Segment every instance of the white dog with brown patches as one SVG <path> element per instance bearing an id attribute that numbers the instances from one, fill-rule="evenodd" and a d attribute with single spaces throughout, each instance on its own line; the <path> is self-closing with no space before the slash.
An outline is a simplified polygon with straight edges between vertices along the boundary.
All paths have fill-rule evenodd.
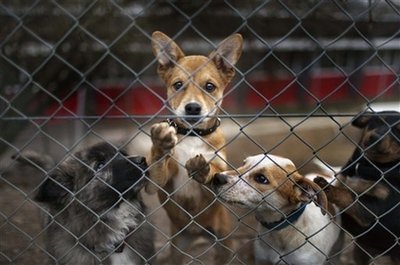
<path id="1" fill-rule="evenodd" d="M 212 186 L 222 200 L 249 209 L 254 209 L 256 218 L 259 222 L 259 239 L 255 241 L 255 257 L 257 264 L 284 264 L 307 265 L 320 265 L 326 262 L 336 241 L 339 237 L 340 228 L 331 217 L 334 213 L 332 206 L 328 203 L 325 193 L 313 182 L 299 174 L 295 166 L 291 160 L 273 155 L 262 155 L 250 156 L 244 161 L 244 165 L 236 170 L 219 173 L 214 176 Z M 204 180 L 200 177 L 196 177 L 199 182 Z"/>

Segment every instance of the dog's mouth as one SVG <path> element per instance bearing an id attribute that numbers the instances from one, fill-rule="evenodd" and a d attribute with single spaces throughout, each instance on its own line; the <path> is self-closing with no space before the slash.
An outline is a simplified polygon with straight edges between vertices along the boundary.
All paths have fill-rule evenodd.
<path id="1" fill-rule="evenodd" d="M 206 121 L 203 116 L 179 116 L 175 121 L 177 126 L 182 128 L 191 129 L 199 129 L 204 127 L 205 125 L 206 127 Z"/>
<path id="2" fill-rule="evenodd" d="M 220 201 L 223 202 L 238 206 L 245 207 L 246 207 L 248 206 L 244 203 L 240 201 L 230 199 L 226 198 L 224 198 L 221 194 L 217 196 Z"/>
<path id="3" fill-rule="evenodd" d="M 240 201 L 230 200 L 223 200 L 222 198 L 222 201 L 230 204 L 234 206 L 236 206 L 242 208 L 248 208 L 250 207 L 246 204 Z"/>
<path id="4" fill-rule="evenodd" d="M 248 206 L 244 203 L 239 201 L 230 201 L 228 202 L 234 205 L 245 207 L 246 207 Z"/>
<path id="5" fill-rule="evenodd" d="M 194 124 L 199 122 L 200 121 L 200 117 L 196 116 L 188 116 L 190 117 L 186 117 L 184 118 L 186 122 L 191 123 L 189 124 Z"/>
<path id="6" fill-rule="evenodd" d="M 195 125 L 195 126 L 201 124 L 203 122 L 202 118 L 203 118 L 202 116 L 194 115 L 187 115 L 180 118 L 184 124 L 192 126 Z"/>

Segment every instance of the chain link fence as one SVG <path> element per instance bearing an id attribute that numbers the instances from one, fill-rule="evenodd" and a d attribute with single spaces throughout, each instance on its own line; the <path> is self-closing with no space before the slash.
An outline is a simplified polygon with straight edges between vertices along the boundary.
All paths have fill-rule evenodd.
<path id="1" fill-rule="evenodd" d="M 108 142 L 116 150 L 123 150 L 132 155 L 148 156 L 151 148 L 150 125 L 173 117 L 167 103 L 166 89 L 156 73 L 157 61 L 151 50 L 151 33 L 157 30 L 167 33 L 187 54 L 210 54 L 225 37 L 239 32 L 244 38 L 243 53 L 236 67 L 236 77 L 225 90 L 221 110 L 222 129 L 226 138 L 227 164 L 235 171 L 247 156 L 263 153 L 271 153 L 290 158 L 302 174 L 316 172 L 321 164 L 343 167 L 359 144 L 360 130 L 351 125 L 351 120 L 361 111 L 400 110 L 400 1 L 357 0 L 353 1 L 331 0 L 281 1 L 277 0 L 219 1 L 39 0 L 25 1 L 5 0 L 0 3 L 0 163 L 0 264 L 41 264 L 48 259 L 54 264 L 59 264 L 46 246 L 46 232 L 53 231 L 50 225 L 59 222 L 59 214 L 52 215 L 48 208 L 33 199 L 57 168 L 72 160 L 84 167 L 94 167 L 75 151 L 99 142 Z M 169 255 L 177 235 L 188 233 L 184 230 L 172 231 L 174 220 L 166 214 L 163 200 L 143 192 L 143 200 L 149 209 L 140 226 L 149 224 L 154 233 L 155 254 L 144 258 L 154 264 L 173 264 Z M 247 210 L 223 203 L 235 225 L 226 237 L 233 241 L 228 264 L 255 264 L 253 243 L 259 239 L 258 226 L 253 210 Z M 219 245 L 223 240 L 214 236 L 208 227 L 201 227 L 192 217 L 192 221 L 204 232 L 194 236 L 189 233 L 185 242 L 188 248 L 179 250 L 185 257 L 183 264 L 212 264 Z M 356 237 L 346 232 L 344 243 L 334 254 L 325 253 L 328 264 L 354 264 L 353 249 L 357 244 Z M 11 157 L 20 157 L 30 150 L 41 153 L 40 162 L 50 156 L 56 166 L 36 168 L 19 163 Z M 387 252 L 398 247 L 398 226 L 393 233 L 397 243 L 373 259 L 374 264 L 388 264 Z M 70 232 L 77 246 L 83 235 L 74 235 Z M 281 264 L 291 264 L 283 259 L 289 253 L 279 253 L 282 257 Z M 86 252 L 98 258 L 94 250 L 86 248 Z M 91 209 L 83 199 L 78 205 Z M 164 190 L 167 201 L 173 199 Z M 174 202 L 185 212 L 186 207 Z M 392 123 L 393 131 L 399 123 Z M 395 201 L 394 212 L 398 211 Z M 112 253 L 119 249 L 112 247 Z M 398 164 L 399 148 L 396 155 Z"/>

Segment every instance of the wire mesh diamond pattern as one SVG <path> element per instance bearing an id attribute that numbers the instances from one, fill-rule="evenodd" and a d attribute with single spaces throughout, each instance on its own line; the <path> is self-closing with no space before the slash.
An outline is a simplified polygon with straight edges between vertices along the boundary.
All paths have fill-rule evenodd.
<path id="1" fill-rule="evenodd" d="M 284 0 L 151 1 L 107 0 L 46 0 L 25 1 L 5 0 L 0 3 L 0 229 L 0 264 L 83 264 L 161 264 L 313 264 L 313 257 L 320 257 L 320 264 L 398 264 L 400 226 L 392 221 L 400 216 L 399 168 L 400 164 L 400 1 Z M 170 130 L 185 127 L 172 149 L 153 159 L 156 146 L 153 125 L 167 122 Z M 215 82 L 210 76 L 205 86 L 198 79 L 212 63 L 224 78 L 227 70 L 236 74 L 220 95 L 214 94 Z M 236 65 L 229 53 L 218 54 L 225 38 L 237 32 L 243 37 L 242 53 Z M 180 63 L 173 47 L 175 42 L 186 55 L 204 55 L 207 61 L 192 73 Z M 299 214 L 277 204 L 283 198 L 289 202 L 288 188 L 305 197 Z M 208 128 L 212 135 L 216 130 L 224 139 L 214 144 L 201 125 L 206 120 L 216 120 L 214 128 Z M 159 54 L 154 46 L 154 31 L 164 32 L 170 39 Z M 206 157 L 207 166 L 191 171 L 188 163 L 197 153 Z M 200 121 L 193 122 L 194 102 L 203 109 L 210 101 L 212 106 Z M 173 106 L 191 89 L 192 93 L 183 114 Z M 209 183 L 199 184 L 199 175 L 208 166 L 215 173 Z M 171 68 L 187 77 L 185 81 L 163 76 L 163 71 Z M 177 181 L 159 182 L 156 177 L 175 171 Z M 272 173 L 261 174 L 261 168 L 273 168 L 284 175 L 283 182 Z M 327 243 L 316 240 L 322 235 L 337 239 L 327 252 Z M 290 159 L 297 169 L 291 170 L 273 155 Z M 304 222 L 311 211 L 319 216 L 310 223 Z M 223 51 L 231 51 L 238 42 L 232 41 Z M 166 55 L 171 65 L 163 65 L 160 56 Z M 158 194 L 148 192 L 146 184 L 154 187 Z M 301 243 L 294 246 L 289 242 L 292 237 Z M 219 188 L 229 183 L 227 190 Z M 240 193 L 247 196 L 243 202 Z"/>

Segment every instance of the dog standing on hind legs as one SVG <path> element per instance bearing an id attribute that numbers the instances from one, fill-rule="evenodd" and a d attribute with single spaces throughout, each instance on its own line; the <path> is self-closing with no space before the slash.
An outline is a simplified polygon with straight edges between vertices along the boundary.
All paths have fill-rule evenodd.
<path id="1" fill-rule="evenodd" d="M 234 66 L 242 53 L 242 37 L 238 34 L 232 35 L 220 43 L 217 49 L 207 57 L 198 55 L 185 56 L 179 46 L 163 33 L 157 31 L 152 34 L 152 45 L 153 51 L 158 61 L 158 73 L 167 86 L 168 105 L 176 116 L 172 121 L 159 123 L 152 126 L 151 131 L 152 146 L 149 161 L 149 169 L 152 183 L 146 187 L 146 191 L 150 193 L 158 192 L 159 197 L 171 221 L 172 246 L 170 261 L 174 264 L 181 264 L 183 259 L 181 252 L 185 252 L 188 246 L 188 235 L 205 234 L 211 235 L 218 240 L 216 264 L 222 264 L 228 260 L 232 251 L 232 240 L 227 237 L 232 230 L 231 218 L 227 209 L 217 202 L 211 192 L 189 177 L 185 165 L 189 159 L 199 154 L 203 154 L 202 158 L 209 162 L 204 170 L 209 171 L 208 182 L 212 179 L 214 172 L 220 172 L 226 169 L 225 160 L 226 156 L 224 151 L 225 139 L 219 126 L 220 122 L 217 117 L 223 96 L 223 91 L 235 74 Z"/>
<path id="2" fill-rule="evenodd" d="M 343 210 L 343 224 L 345 229 L 350 232 L 355 239 L 357 244 L 354 251 L 354 257 L 357 265 L 366 265 L 383 255 L 388 257 L 396 264 L 400 264 L 400 247 L 398 241 L 400 234 L 400 192 L 400 113 L 395 111 L 385 111 L 374 113 L 361 113 L 353 119 L 352 125 L 363 130 L 360 140 L 350 159 L 342 169 L 339 185 L 331 185 L 321 178 L 313 180 L 324 189 L 330 201 Z"/>

